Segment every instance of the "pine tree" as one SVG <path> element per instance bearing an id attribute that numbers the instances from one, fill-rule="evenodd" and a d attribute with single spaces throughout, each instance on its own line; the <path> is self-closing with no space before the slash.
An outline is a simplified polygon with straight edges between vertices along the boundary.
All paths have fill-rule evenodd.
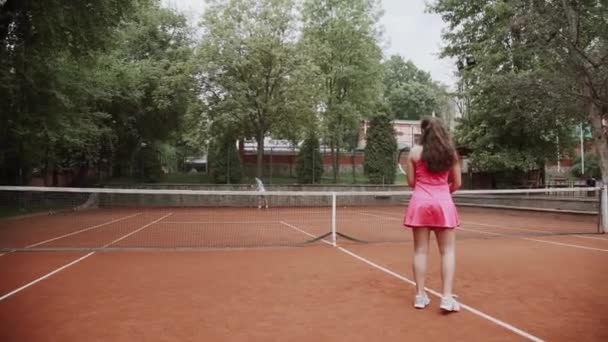
<path id="1" fill-rule="evenodd" d="M 396 167 L 395 156 L 398 148 L 391 120 L 387 115 L 383 114 L 374 116 L 370 121 L 370 125 L 367 134 L 367 143 L 365 149 L 364 171 L 371 183 L 376 184 L 393 184 L 395 180 Z"/>
<path id="2" fill-rule="evenodd" d="M 241 161 L 239 157 L 235 139 L 228 134 L 226 134 L 218 138 L 212 145 L 210 149 L 209 162 L 210 172 L 215 183 L 238 183 L 242 180 L 243 174 Z"/>
<path id="3" fill-rule="evenodd" d="M 323 166 L 321 154 L 319 150 L 319 139 L 315 132 L 311 130 L 308 134 L 302 145 L 297 157 L 297 174 L 298 182 L 302 184 L 310 184 L 319 182 L 323 173 Z"/>
<path id="4" fill-rule="evenodd" d="M 138 159 L 137 169 L 140 181 L 153 183 L 161 181 L 162 177 L 162 164 L 160 158 L 160 154 L 158 148 L 155 144 L 143 144 L 137 155 Z"/>

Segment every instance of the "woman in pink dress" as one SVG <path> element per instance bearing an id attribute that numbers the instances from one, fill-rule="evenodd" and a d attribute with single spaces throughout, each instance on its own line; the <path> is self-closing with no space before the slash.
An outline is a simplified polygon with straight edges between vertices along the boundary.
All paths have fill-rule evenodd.
<path id="1" fill-rule="evenodd" d="M 459 188 L 461 184 L 460 168 L 456 151 L 447 131 L 440 121 L 434 117 L 422 119 L 421 124 L 421 131 L 420 145 L 413 148 L 410 152 L 407 163 L 407 173 L 408 183 L 414 190 L 405 214 L 404 225 L 412 229 L 414 241 L 414 257 L 413 270 L 415 278 L 417 291 L 414 304 L 415 308 L 424 308 L 431 302 L 425 291 L 425 277 L 427 266 L 427 258 L 431 231 L 435 232 L 441 257 L 441 271 L 443 286 L 440 308 L 445 311 L 459 311 L 459 304 L 454 298 L 452 291 L 455 267 L 455 229 L 459 224 L 459 218 L 451 194 Z"/>

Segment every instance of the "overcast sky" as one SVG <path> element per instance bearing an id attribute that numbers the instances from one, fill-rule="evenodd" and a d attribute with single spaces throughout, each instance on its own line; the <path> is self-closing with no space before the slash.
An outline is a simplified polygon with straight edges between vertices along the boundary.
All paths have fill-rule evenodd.
<path id="1" fill-rule="evenodd" d="M 397 54 L 411 60 L 420 68 L 431 73 L 433 78 L 451 87 L 455 85 L 456 79 L 453 75 L 455 68 L 454 62 L 447 59 L 440 59 L 438 55 L 442 44 L 441 37 L 441 32 L 445 25 L 438 15 L 425 12 L 426 2 L 431 0 L 382 0 L 384 15 L 381 21 L 384 31 L 384 38 L 383 47 L 386 55 Z M 184 13 L 195 23 L 204 11 L 205 7 L 205 0 L 163 0 L 163 3 Z"/>

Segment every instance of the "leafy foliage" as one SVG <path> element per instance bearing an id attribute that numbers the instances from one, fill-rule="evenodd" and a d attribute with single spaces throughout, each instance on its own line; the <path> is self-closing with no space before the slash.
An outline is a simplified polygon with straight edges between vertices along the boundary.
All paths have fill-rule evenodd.
<path id="1" fill-rule="evenodd" d="M 575 159 L 574 164 L 570 170 L 571 174 L 576 177 L 583 178 L 590 178 L 601 179 L 601 172 L 598 157 L 593 154 L 585 154 L 585 158 L 584 165 L 585 166 L 584 173 L 582 171 L 582 159 L 580 156 Z"/>
<path id="2" fill-rule="evenodd" d="M 533 163 L 538 166 L 569 147 L 571 133 L 581 120 L 591 123 L 596 149 L 600 157 L 604 181 L 608 181 L 608 134 L 602 123 L 608 116 L 608 10 L 603 1 L 594 0 L 578 1 L 506 1 L 472 0 L 464 1 L 438 0 L 431 5 L 431 10 L 440 13 L 450 27 L 443 36 L 447 44 L 442 55 L 459 58 L 461 98 L 466 98 L 466 113 L 460 133 L 461 143 L 474 150 L 473 163 L 479 169 L 491 169 L 505 167 L 525 170 Z M 500 165 L 503 158 L 509 158 L 510 165 Z"/>
<path id="3" fill-rule="evenodd" d="M 572 146 L 572 131 L 586 116 L 589 121 L 594 120 L 589 109 L 607 101 L 605 96 L 601 99 L 585 95 L 587 84 L 593 88 L 607 80 L 606 66 L 590 62 L 598 57 L 607 55 L 605 14 L 608 9 L 597 1 L 574 2 L 560 1 L 498 1 L 478 0 L 460 1 L 438 0 L 430 8 L 441 14 L 450 27 L 443 37 L 447 43 L 443 55 L 459 58 L 461 96 L 467 99 L 467 106 L 457 140 L 462 145 L 472 150 L 472 165 L 480 170 L 516 169 L 523 170 L 540 167 Z M 586 73 L 593 73 L 592 80 L 580 78 Z M 581 60 L 590 57 L 589 63 Z"/>
<path id="4" fill-rule="evenodd" d="M 0 183 L 27 184 L 33 175 L 40 176 L 50 185 L 58 185 L 58 174 L 73 175 L 71 185 L 87 185 L 91 174 L 157 182 L 163 179 L 165 171 L 182 170 L 187 157 L 208 155 L 218 182 L 237 182 L 243 175 L 234 142 L 254 138 L 258 143 L 257 175 L 261 177 L 263 168 L 264 139 L 270 136 L 299 143 L 310 127 L 316 127 L 314 135 L 330 146 L 333 155 L 334 181 L 338 178 L 340 150 L 351 150 L 355 178 L 354 153 L 358 143 L 358 125 L 387 100 L 393 105 L 395 114 L 411 117 L 418 112 L 427 112 L 440 105 L 436 86 L 427 74 L 401 59 L 383 65 L 378 21 L 381 14 L 379 0 L 211 0 L 201 21 L 199 36 L 189 24 L 184 16 L 162 6 L 160 0 L 38 1 L 0 0 L 0 135 Z M 322 175 L 322 164 L 307 165 L 306 161 L 319 161 L 318 146 L 310 134 L 304 146 L 310 155 L 301 158 L 302 182 L 317 181 Z M 383 74 L 387 69 L 395 71 L 384 79 Z M 383 83 L 392 85 L 383 95 Z"/>
<path id="5" fill-rule="evenodd" d="M 319 138 L 314 130 L 310 130 L 306 138 L 301 145 L 297 158 L 297 174 L 298 182 L 302 184 L 311 184 L 320 182 L 323 171 L 323 164 L 322 157 L 319 150 Z"/>
<path id="6" fill-rule="evenodd" d="M 396 163 L 397 143 L 392 123 L 389 116 L 385 115 L 377 115 L 371 118 L 367 134 L 367 143 L 365 149 L 365 154 L 364 171 L 369 179 L 370 183 L 377 184 L 394 184 L 396 173 Z"/>
<path id="7" fill-rule="evenodd" d="M 238 183 L 242 180 L 243 172 L 241 163 L 236 146 L 236 139 L 228 133 L 218 138 L 214 139 L 211 145 L 209 157 L 209 163 L 210 173 L 215 183 Z"/>
<path id="8" fill-rule="evenodd" d="M 430 74 L 419 69 L 410 61 L 405 61 L 401 56 L 393 55 L 388 60 L 383 63 L 384 71 L 384 79 L 385 99 L 390 108 L 390 112 L 394 118 L 404 120 L 418 120 L 425 116 L 430 116 L 433 112 L 438 113 L 441 111 L 440 103 L 443 90 L 439 85 L 432 80 Z"/>
<path id="9" fill-rule="evenodd" d="M 232 1 L 212 1 L 203 18 L 202 25 L 204 33 L 199 49 L 198 61 L 201 70 L 200 87 L 213 121 L 220 121 L 238 136 L 256 139 L 258 146 L 257 176 L 262 178 L 263 164 L 264 138 L 269 134 L 279 137 L 283 136 L 294 139 L 298 138 L 297 128 L 312 116 L 314 106 L 312 68 L 300 50 L 296 38 L 296 15 L 294 11 L 295 2 L 291 0 L 265 0 L 253 2 L 242 0 Z"/>
<path id="10" fill-rule="evenodd" d="M 5 66 L 0 72 L 0 178 L 2 182 L 25 184 L 32 172 L 39 171 L 44 175 L 66 171 L 77 175 L 76 184 L 86 181 L 84 177 L 89 169 L 108 170 L 114 166 L 118 172 L 134 172 L 138 165 L 136 156 L 139 143 L 146 142 L 151 146 L 160 140 L 166 139 L 177 128 L 181 117 L 193 98 L 191 90 L 190 45 L 190 32 L 183 17 L 160 7 L 157 1 L 124 1 L 106 0 L 93 3 L 56 0 L 49 2 L 23 2 L 10 0 L 1 4 L 0 27 L 0 61 Z"/>
<path id="11" fill-rule="evenodd" d="M 359 128 L 360 120 L 370 115 L 381 100 L 382 82 L 381 51 L 378 45 L 379 34 L 378 21 L 380 13 L 378 1 L 372 0 L 305 0 L 303 12 L 303 43 L 320 73 L 320 98 L 317 106 L 320 110 L 321 124 L 332 153 L 334 183 L 338 180 L 339 169 L 338 156 L 346 138 Z"/>

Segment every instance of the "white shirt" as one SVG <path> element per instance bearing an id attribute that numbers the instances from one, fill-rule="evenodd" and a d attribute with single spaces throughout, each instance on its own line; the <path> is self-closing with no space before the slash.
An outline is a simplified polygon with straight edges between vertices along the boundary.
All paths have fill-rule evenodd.
<path id="1" fill-rule="evenodd" d="M 257 185 L 257 191 L 265 191 L 264 185 L 263 185 L 262 181 L 258 178 L 257 177 L 255 178 Z"/>

